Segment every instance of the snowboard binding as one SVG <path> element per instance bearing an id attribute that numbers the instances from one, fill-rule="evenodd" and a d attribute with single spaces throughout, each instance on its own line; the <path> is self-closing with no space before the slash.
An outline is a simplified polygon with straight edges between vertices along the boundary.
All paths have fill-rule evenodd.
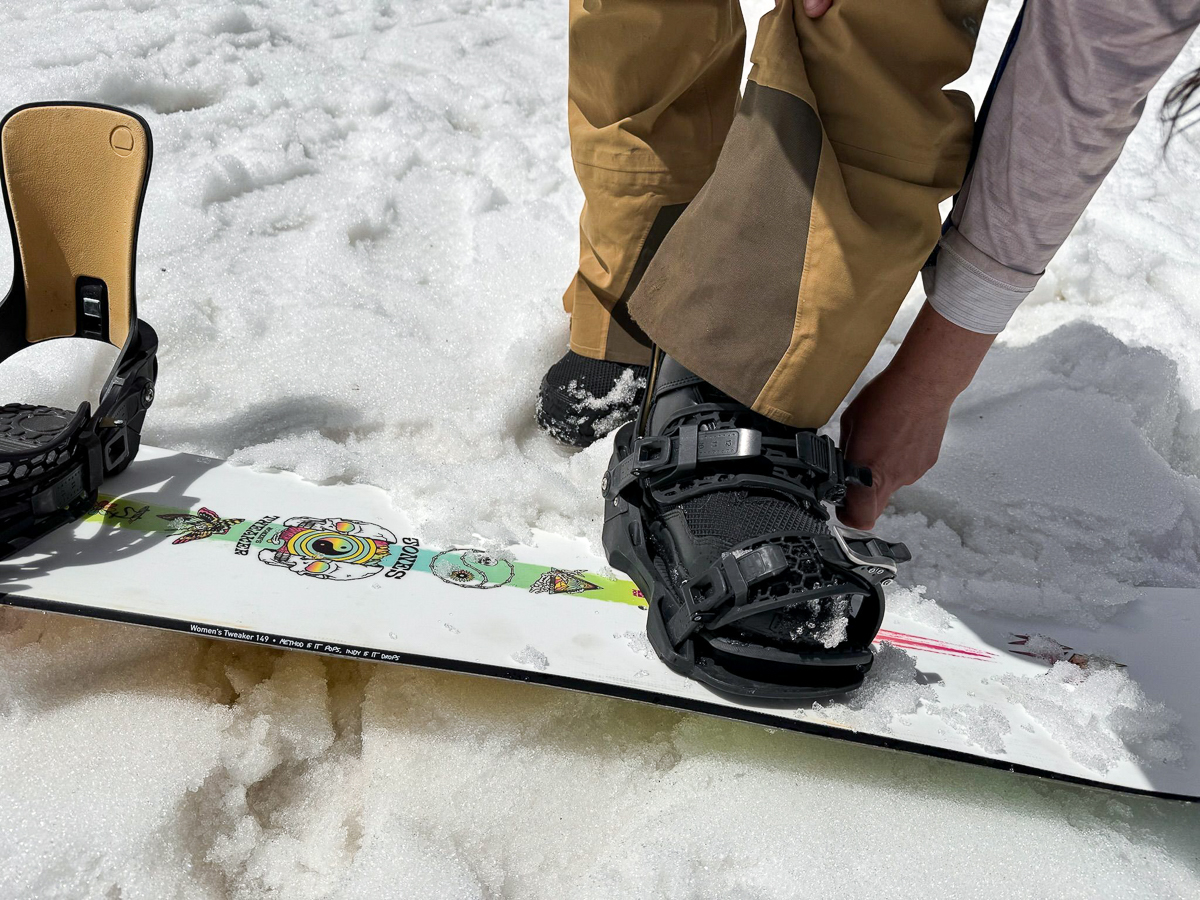
<path id="1" fill-rule="evenodd" d="M 871 645 L 883 622 L 885 585 L 910 556 L 903 544 L 891 544 L 864 532 L 845 531 L 832 524 L 825 504 L 841 501 L 848 483 L 870 484 L 870 471 L 846 464 L 833 441 L 810 430 L 788 428 L 750 411 L 656 350 L 643 416 L 619 429 L 602 486 L 606 507 L 603 540 L 610 564 L 628 573 L 649 601 L 648 636 L 657 654 L 670 668 L 721 693 L 759 700 L 803 702 L 842 694 L 861 685 L 874 659 Z"/>
<path id="2" fill-rule="evenodd" d="M 81 515 L 93 506 L 100 483 L 127 467 L 138 451 L 144 417 L 155 396 L 157 337 L 152 327 L 137 318 L 134 283 L 138 226 L 152 155 L 150 128 L 140 116 L 118 109 L 82 103 L 44 103 L 19 107 L 0 120 L 0 178 L 13 246 L 14 270 L 12 287 L 0 306 L 0 362 L 39 342 L 68 336 L 109 343 L 121 350 L 102 388 L 95 412 L 86 400 L 74 411 L 19 403 L 0 405 L 0 559 L 60 525 Z"/>

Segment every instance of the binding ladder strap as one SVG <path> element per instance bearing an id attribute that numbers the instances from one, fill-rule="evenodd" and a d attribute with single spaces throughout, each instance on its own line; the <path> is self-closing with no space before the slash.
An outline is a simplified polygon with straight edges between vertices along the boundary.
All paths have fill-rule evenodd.
<path id="1" fill-rule="evenodd" d="M 121 350 L 94 412 L 85 400 L 75 412 L 12 402 L 0 407 L 0 554 L 6 554 L 87 507 L 103 479 L 124 469 L 137 453 L 142 422 L 155 392 L 157 338 L 152 328 L 137 318 L 135 279 L 138 224 L 152 157 L 150 126 L 137 115 L 114 108 L 82 103 L 44 103 L 19 107 L 0 121 L 0 175 L 15 257 L 12 288 L 0 307 L 0 361 L 45 340 L 74 337 L 106 342 Z"/>

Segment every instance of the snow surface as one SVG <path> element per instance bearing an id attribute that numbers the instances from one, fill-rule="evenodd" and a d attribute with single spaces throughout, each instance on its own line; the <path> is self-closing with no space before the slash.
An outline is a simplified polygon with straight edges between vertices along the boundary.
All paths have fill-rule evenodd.
<path id="1" fill-rule="evenodd" d="M 532 686 L 330 660 L 8 610 L 0 614 L 0 896 L 42 898 L 600 897 L 1057 896 L 1191 897 L 1200 894 L 1200 811 Z M 566 9 L 551 0 L 370 2 L 76 0 L 4 4 L 0 106 L 64 96 L 132 106 L 152 121 L 156 164 L 143 220 L 139 277 L 141 311 L 162 336 L 162 381 L 145 437 L 153 444 L 294 470 L 317 481 L 377 483 L 414 516 L 433 545 L 478 532 L 498 548 L 539 528 L 597 535 L 598 483 L 607 447 L 569 455 L 537 431 L 532 414 L 537 380 L 567 343 L 559 296 L 572 271 L 579 200 L 565 135 Z M 1158 91 L 1112 176 L 955 411 L 940 463 L 921 484 L 901 492 L 878 530 L 916 551 L 893 607 L 929 625 L 956 607 L 1009 610 L 1039 622 L 1104 620 L 1133 599 L 1132 585 L 1194 586 L 1200 573 L 1200 239 L 1200 132 L 1182 135 L 1162 158 Z M 1172 711 L 1156 708 L 1122 669 L 1058 664 L 1043 677 L 1013 682 L 1013 695 L 1100 771 L 1133 745 L 1169 755 Z M 106 354 L 59 344 L 34 349 L 4 367 L 4 396 L 67 404 L 108 368 Z M 889 647 L 846 715 L 885 722 L 922 701 L 908 655 Z M 1015 11 L 1015 0 L 993 0 L 967 87 L 978 100 Z M 947 709 L 947 725 L 994 744 L 999 726 L 984 713 Z M 913 295 L 867 374 L 884 365 L 918 306 Z M 1200 64 L 1194 43 L 1166 81 Z M 750 20 L 771 4 L 752 0 Z"/>

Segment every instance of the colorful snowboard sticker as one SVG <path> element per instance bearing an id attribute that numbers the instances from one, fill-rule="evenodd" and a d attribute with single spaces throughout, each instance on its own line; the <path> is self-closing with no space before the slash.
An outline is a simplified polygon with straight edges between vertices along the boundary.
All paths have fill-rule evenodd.
<path id="1" fill-rule="evenodd" d="M 514 565 L 506 559 L 482 550 L 462 548 L 454 548 L 438 553 L 430 562 L 430 571 L 444 582 L 463 587 L 482 589 L 492 589 L 510 584 L 516 575 Z"/>
<path id="2" fill-rule="evenodd" d="M 160 514 L 158 518 L 168 521 L 175 533 L 179 535 L 172 543 L 180 544 L 228 533 L 232 527 L 246 521 L 242 519 L 233 518 L 227 519 L 221 518 L 209 508 L 201 507 L 197 513 L 178 513 Z"/>
<path id="3" fill-rule="evenodd" d="M 391 531 L 373 523 L 354 520 L 328 519 L 311 519 L 299 517 L 286 520 L 282 531 L 270 533 L 265 540 L 273 545 L 259 551 L 258 559 L 266 564 L 283 567 L 304 576 L 343 581 L 370 577 L 383 570 L 383 562 L 399 541 Z"/>
<path id="4" fill-rule="evenodd" d="M 152 533 L 158 531 L 174 537 L 171 544 L 185 544 L 200 541 L 234 542 L 234 554 L 241 556 L 253 555 L 263 564 L 288 570 L 302 576 L 334 581 L 352 581 L 383 574 L 388 577 L 401 578 L 416 565 L 419 554 L 419 539 L 397 537 L 391 530 L 374 523 L 351 519 L 304 517 L 291 517 L 279 523 L 279 516 L 267 516 L 251 522 L 244 518 L 223 517 L 205 505 L 194 511 L 140 505 L 102 496 L 87 518 L 109 525 Z"/>
<path id="5" fill-rule="evenodd" d="M 537 580 L 529 589 L 530 593 L 564 594 L 574 594 L 597 590 L 599 586 L 586 579 L 582 570 L 577 571 L 550 569 Z"/>

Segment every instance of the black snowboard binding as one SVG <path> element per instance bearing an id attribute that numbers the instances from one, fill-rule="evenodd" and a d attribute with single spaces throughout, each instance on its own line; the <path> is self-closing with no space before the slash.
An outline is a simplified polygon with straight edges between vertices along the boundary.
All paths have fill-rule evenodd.
<path id="1" fill-rule="evenodd" d="M 648 367 L 588 358 L 570 350 L 548 370 L 540 386 L 536 414 L 539 425 L 558 441 L 576 447 L 587 447 L 636 416 L 643 400 Z"/>
<path id="2" fill-rule="evenodd" d="M 757 699 L 803 702 L 844 693 L 860 686 L 874 659 L 871 647 L 885 612 L 882 586 L 896 574 L 896 563 L 910 559 L 906 548 L 860 532 L 843 532 L 831 524 L 824 503 L 841 501 L 848 483 L 870 484 L 870 471 L 847 465 L 830 438 L 781 425 L 746 408 L 656 350 L 647 397 L 639 420 L 621 427 L 602 487 L 606 503 L 603 541 L 610 564 L 628 573 L 649 600 L 648 634 L 655 651 L 670 668 L 723 693 Z"/>
<path id="3" fill-rule="evenodd" d="M 137 318 L 134 282 L 138 224 L 151 160 L 151 137 L 147 122 L 132 113 L 87 103 L 32 104 L 13 110 L 0 123 L 0 179 L 13 243 L 14 275 L 11 290 L 0 305 L 0 362 L 37 342 L 64 337 L 77 337 L 114 344 L 121 351 L 102 389 L 95 413 L 86 400 L 74 411 L 17 403 L 0 406 L 0 559 L 86 511 L 94 504 L 100 482 L 126 468 L 138 452 L 142 422 L 155 394 L 157 336 L 151 327 Z"/>

